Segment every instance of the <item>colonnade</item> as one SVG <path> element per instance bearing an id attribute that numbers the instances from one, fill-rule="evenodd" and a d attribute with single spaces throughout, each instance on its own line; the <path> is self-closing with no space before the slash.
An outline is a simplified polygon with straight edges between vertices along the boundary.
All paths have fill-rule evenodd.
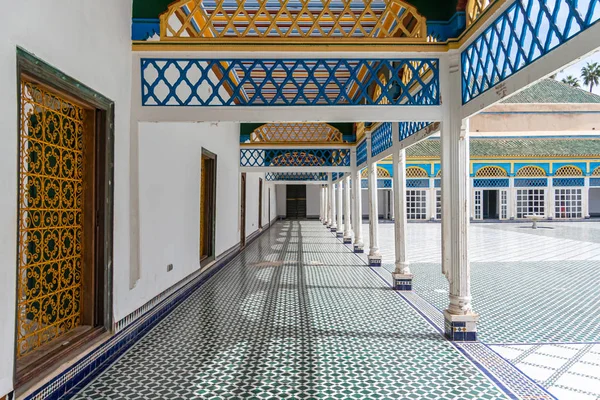
<path id="1" fill-rule="evenodd" d="M 473 311 L 471 303 L 470 268 L 468 250 L 471 192 L 470 194 L 468 120 L 463 120 L 460 111 L 460 71 L 457 59 L 453 59 L 447 67 L 444 91 L 453 95 L 444 105 L 444 117 L 441 123 L 442 167 L 442 257 L 442 272 L 449 281 L 449 305 L 444 312 L 446 336 L 451 340 L 464 341 L 476 341 L 476 326 L 479 316 Z M 376 267 L 381 265 L 381 254 L 379 248 L 377 174 L 377 159 L 371 157 L 371 132 L 366 131 L 367 164 L 358 165 L 355 150 L 352 154 L 354 172 L 334 182 L 330 172 L 327 185 L 322 186 L 321 199 L 330 199 L 327 207 L 324 200 L 321 209 L 321 221 L 347 243 L 354 242 L 354 252 L 363 252 L 361 225 L 361 168 L 368 168 L 368 186 L 370 247 L 368 253 L 369 266 Z M 412 291 L 414 277 L 411 271 L 406 249 L 407 225 L 406 200 L 406 160 L 405 149 L 401 146 L 397 124 L 393 124 L 393 195 L 395 246 L 395 268 L 393 274 L 394 289 L 401 291 Z"/>

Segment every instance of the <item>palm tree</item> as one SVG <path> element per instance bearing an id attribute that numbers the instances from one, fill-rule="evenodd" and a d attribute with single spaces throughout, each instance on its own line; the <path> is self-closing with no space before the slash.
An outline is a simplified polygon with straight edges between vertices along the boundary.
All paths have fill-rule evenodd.
<path id="1" fill-rule="evenodd" d="M 579 79 L 571 75 L 568 75 L 562 79 L 562 83 L 566 84 L 575 88 L 579 88 L 580 86 Z"/>
<path id="2" fill-rule="evenodd" d="M 592 92 L 594 86 L 600 85 L 600 66 L 597 62 L 591 63 L 588 62 L 586 66 L 582 68 L 581 73 L 582 78 L 585 85 L 589 85 L 590 89 L 590 92 Z"/>

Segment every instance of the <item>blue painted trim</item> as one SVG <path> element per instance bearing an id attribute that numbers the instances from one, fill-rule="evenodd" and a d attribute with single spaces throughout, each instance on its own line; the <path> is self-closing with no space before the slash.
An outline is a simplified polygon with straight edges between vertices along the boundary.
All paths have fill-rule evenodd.
<path id="1" fill-rule="evenodd" d="M 458 38 L 464 31 L 466 27 L 466 13 L 463 11 L 458 11 L 447 21 L 427 21 L 427 33 L 442 42 L 452 38 Z"/>
<path id="2" fill-rule="evenodd" d="M 131 39 L 135 41 L 145 41 L 151 37 L 155 35 L 160 35 L 160 21 L 158 18 L 154 19 L 155 18 L 150 19 L 134 18 L 132 20 L 132 24 Z"/>

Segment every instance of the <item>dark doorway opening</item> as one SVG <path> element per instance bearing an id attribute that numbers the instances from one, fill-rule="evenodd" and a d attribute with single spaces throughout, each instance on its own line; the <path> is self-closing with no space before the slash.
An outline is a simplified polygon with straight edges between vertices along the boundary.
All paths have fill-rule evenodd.
<path id="1" fill-rule="evenodd" d="M 201 192 L 200 201 L 200 264 L 203 266 L 215 259 L 214 248 L 215 250 L 215 225 L 216 203 L 216 155 L 202 148 L 201 165 L 201 181 L 200 188 Z"/>
<path id="2" fill-rule="evenodd" d="M 499 219 L 499 190 L 483 190 L 483 219 Z"/>
<path id="3" fill-rule="evenodd" d="M 240 248 L 244 248 L 246 244 L 246 231 L 245 227 L 246 223 L 246 173 L 241 173 L 241 204 L 240 211 L 241 209 L 240 228 Z"/>
<path id="4" fill-rule="evenodd" d="M 306 185 L 287 185 L 286 190 L 286 214 L 288 219 L 302 219 L 306 218 L 307 213 L 306 206 Z"/>

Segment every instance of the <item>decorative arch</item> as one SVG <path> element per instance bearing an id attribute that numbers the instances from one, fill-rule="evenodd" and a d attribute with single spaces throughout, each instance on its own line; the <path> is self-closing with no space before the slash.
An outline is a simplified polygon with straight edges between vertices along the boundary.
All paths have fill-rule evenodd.
<path id="1" fill-rule="evenodd" d="M 412 166 L 406 168 L 406 177 L 409 178 L 427 178 L 430 176 L 429 175 L 426 170 L 420 167 Z"/>
<path id="2" fill-rule="evenodd" d="M 595 168 L 592 173 L 592 176 L 600 176 L 600 166 L 599 166 Z"/>
<path id="3" fill-rule="evenodd" d="M 477 177 L 486 177 L 490 178 L 499 177 L 507 177 L 508 175 L 507 171 L 504 169 L 498 166 L 484 166 L 477 171 L 475 175 Z"/>
<path id="4" fill-rule="evenodd" d="M 377 166 L 377 178 L 391 178 L 391 176 L 388 170 L 382 167 Z M 369 172 L 368 168 L 366 168 L 362 170 L 361 174 L 361 178 L 368 178 L 368 172 Z"/>
<path id="5" fill-rule="evenodd" d="M 160 17 L 160 31 L 161 40 L 168 39 L 198 40 L 204 38 L 284 38 L 288 39 L 303 38 L 401 38 L 426 40 L 427 36 L 426 20 L 415 7 L 402 0 L 363 0 L 358 3 L 336 0 L 309 0 L 298 3 L 291 0 L 248 0 L 244 2 L 232 2 L 225 0 L 208 1 L 204 0 L 179 0 L 172 4 Z"/>
<path id="6" fill-rule="evenodd" d="M 250 143 L 291 143 L 295 142 L 300 143 L 343 143 L 343 134 L 336 128 L 326 123 L 269 123 L 261 126 L 254 130 L 250 135 Z"/>
<path id="7" fill-rule="evenodd" d="M 545 171 L 543 168 L 536 166 L 530 165 L 521 168 L 517 171 L 516 176 L 519 177 L 543 177 L 547 176 Z"/>
<path id="8" fill-rule="evenodd" d="M 567 177 L 576 177 L 583 176 L 583 171 L 579 168 L 575 166 L 569 165 L 558 168 L 554 174 L 554 176 Z"/>
<path id="9" fill-rule="evenodd" d="M 477 19 L 495 0 L 468 0 L 466 8 L 466 21 L 467 27 L 474 23 Z"/>

